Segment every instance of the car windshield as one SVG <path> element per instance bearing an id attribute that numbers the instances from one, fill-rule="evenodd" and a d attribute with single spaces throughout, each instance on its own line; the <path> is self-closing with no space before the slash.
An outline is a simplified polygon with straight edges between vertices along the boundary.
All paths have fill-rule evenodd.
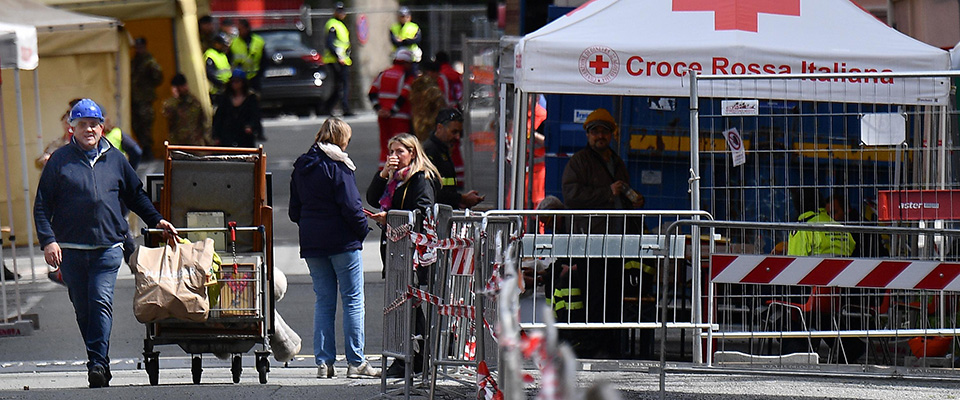
<path id="1" fill-rule="evenodd" d="M 265 32 L 259 32 L 265 42 L 265 48 L 271 52 L 298 51 L 309 52 L 310 48 L 303 43 L 302 34 L 298 31 L 267 31 Z"/>

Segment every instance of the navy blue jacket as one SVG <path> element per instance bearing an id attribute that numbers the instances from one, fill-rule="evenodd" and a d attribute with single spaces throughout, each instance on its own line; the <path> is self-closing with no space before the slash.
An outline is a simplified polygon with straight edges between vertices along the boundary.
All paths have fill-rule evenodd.
<path id="1" fill-rule="evenodd" d="M 111 146 L 105 138 L 99 141 L 101 152 L 92 166 L 82 148 L 74 141 L 54 152 L 43 169 L 38 186 L 34 211 L 35 224 L 41 247 L 53 242 L 89 245 L 104 247 L 123 242 L 129 229 L 125 215 L 122 210 L 122 203 L 140 216 L 149 227 L 155 227 L 162 218 L 144 191 L 139 177 L 121 152 Z"/>
<path id="2" fill-rule="evenodd" d="M 366 217 L 362 210 L 362 205 L 354 174 L 343 162 L 332 160 L 315 143 L 307 153 L 300 156 L 295 162 L 290 185 L 289 218 L 299 225 L 300 257 L 305 258 L 328 256 L 362 248 L 362 243 L 369 230 Z"/>

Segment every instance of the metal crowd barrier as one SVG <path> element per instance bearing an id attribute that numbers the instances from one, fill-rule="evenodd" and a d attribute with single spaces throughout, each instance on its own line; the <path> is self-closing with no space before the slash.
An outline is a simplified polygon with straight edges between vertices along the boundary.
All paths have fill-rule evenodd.
<path id="1" fill-rule="evenodd" d="M 825 225 L 684 220 L 673 224 L 669 233 L 683 226 L 695 226 L 711 230 L 709 252 L 704 255 L 705 294 L 700 299 L 705 306 L 708 329 L 699 333 L 706 350 L 702 361 L 709 366 L 745 369 L 770 369 L 903 376 L 960 376 L 956 369 L 960 308 L 960 230 L 905 227 Z M 750 244 L 768 240 L 788 241 L 791 232 L 819 232 L 851 238 L 856 244 L 853 256 L 828 255 L 798 256 L 783 254 L 762 254 L 761 247 Z"/>
<path id="2" fill-rule="evenodd" d="M 619 342 L 620 349 L 607 349 L 618 356 L 650 357 L 653 353 L 653 330 L 665 323 L 671 328 L 681 329 L 681 342 L 691 341 L 691 352 L 698 353 L 698 341 L 685 337 L 687 329 L 705 329 L 696 299 L 700 296 L 699 287 L 689 282 L 700 282 L 699 269 L 691 267 L 693 259 L 701 251 L 689 235 L 672 234 L 672 246 L 667 246 L 667 226 L 674 221 L 696 218 L 711 218 L 706 212 L 676 211 L 573 211 L 496 210 L 487 212 L 485 216 L 513 216 L 523 218 L 524 232 L 517 262 L 521 267 L 525 287 L 521 297 L 521 329 L 544 328 L 540 308 L 547 306 L 555 311 L 557 328 L 569 336 L 577 336 L 576 330 L 603 329 L 613 336 L 607 339 Z M 591 353 L 591 349 L 577 349 L 578 355 Z M 579 335 L 593 335 L 586 331 Z"/>
<path id="3" fill-rule="evenodd" d="M 498 348 L 491 332 L 496 323 L 496 300 L 483 294 L 494 275 L 499 275 L 505 249 L 510 240 L 519 238 L 518 218 L 486 218 L 481 215 L 456 211 L 451 214 L 445 206 L 438 206 L 437 231 L 439 240 L 454 238 L 464 241 L 465 247 L 438 251 L 438 256 L 431 293 L 438 295 L 446 305 L 458 305 L 472 308 L 473 316 L 453 315 L 436 311 L 438 307 L 431 305 L 428 315 L 431 322 L 429 348 L 430 355 L 429 375 L 432 399 L 441 387 L 437 385 L 437 378 L 457 381 L 470 386 L 476 385 L 476 373 L 479 363 L 485 361 L 488 368 L 495 369 L 498 363 Z"/>
<path id="4" fill-rule="evenodd" d="M 411 375 L 413 371 L 414 339 L 413 341 L 414 309 L 408 306 L 400 306 L 391 310 L 385 309 L 383 317 L 382 360 L 381 394 L 391 396 L 399 393 L 409 400 L 411 393 Z M 414 247 L 409 235 L 403 235 L 396 231 L 395 241 L 388 237 L 386 241 L 386 254 L 384 292 L 384 303 L 387 308 L 398 299 L 405 298 L 408 286 L 415 285 L 412 264 L 414 253 Z M 390 210 L 387 215 L 387 229 L 401 229 L 406 226 L 416 226 L 418 213 L 400 210 Z M 392 357 L 405 364 L 405 375 L 400 388 L 388 388 L 388 381 L 386 377 L 387 357 Z"/>

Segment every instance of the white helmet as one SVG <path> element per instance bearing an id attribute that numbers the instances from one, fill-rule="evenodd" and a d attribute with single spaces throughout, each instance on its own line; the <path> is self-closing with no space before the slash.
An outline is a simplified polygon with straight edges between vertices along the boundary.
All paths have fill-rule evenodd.
<path id="1" fill-rule="evenodd" d="M 414 55 L 411 50 L 405 48 L 397 49 L 394 59 L 396 61 L 413 62 Z"/>

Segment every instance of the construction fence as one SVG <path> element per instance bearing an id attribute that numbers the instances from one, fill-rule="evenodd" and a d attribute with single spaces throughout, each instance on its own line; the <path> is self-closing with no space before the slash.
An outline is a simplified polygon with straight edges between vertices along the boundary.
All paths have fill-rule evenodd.
<path id="1" fill-rule="evenodd" d="M 423 230 L 416 230 L 418 215 L 393 211 L 389 220 L 385 326 L 384 355 L 414 362 L 419 352 L 424 374 L 398 383 L 384 378 L 384 394 L 436 395 L 441 380 L 461 382 L 460 390 L 487 390 L 498 381 L 523 386 L 519 369 L 504 360 L 532 360 L 542 350 L 549 332 L 570 345 L 578 358 L 668 359 L 717 368 L 827 372 L 897 376 L 947 376 L 959 373 L 954 367 L 958 332 L 960 256 L 939 251 L 959 238 L 959 230 L 947 229 L 714 221 L 704 212 L 650 211 L 622 212 L 576 212 L 499 211 L 468 215 L 439 208 L 436 217 L 423 218 Z M 828 234 L 857 243 L 888 242 L 899 245 L 896 257 L 859 258 L 824 255 L 813 257 L 768 254 L 756 246 L 739 244 L 732 238 L 799 234 Z M 604 343 L 605 349 L 589 348 L 586 343 Z M 497 375 L 506 367 L 512 376 Z"/>

